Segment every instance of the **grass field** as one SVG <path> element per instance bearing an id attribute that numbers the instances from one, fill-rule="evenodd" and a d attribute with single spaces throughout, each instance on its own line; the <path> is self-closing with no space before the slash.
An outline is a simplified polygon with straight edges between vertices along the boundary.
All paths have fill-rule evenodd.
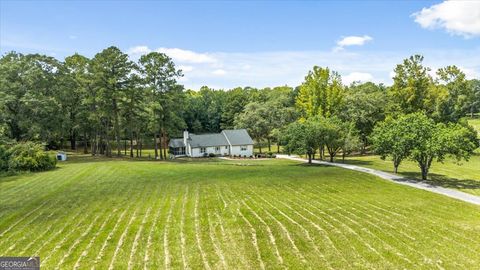
<path id="1" fill-rule="evenodd" d="M 480 118 L 468 118 L 468 123 L 476 129 L 479 134 L 480 132 Z M 480 137 L 480 134 L 479 135 Z"/>
<path id="2" fill-rule="evenodd" d="M 464 161 L 458 163 L 454 160 L 448 158 L 444 163 L 434 162 L 433 161 L 427 182 L 436 185 L 460 190 L 469 193 L 480 196 L 480 154 L 477 150 L 477 153 L 471 157 L 468 162 Z M 368 156 L 354 156 L 346 158 L 346 163 L 372 168 L 389 172 L 393 172 L 393 162 L 390 160 L 381 160 L 379 156 L 370 155 Z M 404 160 L 399 167 L 398 173 L 412 179 L 421 179 L 421 175 L 420 170 L 416 162 L 409 160 Z M 337 162 L 341 162 L 341 160 L 337 160 Z"/>
<path id="3" fill-rule="evenodd" d="M 245 269 L 280 268 L 303 269 L 307 268 L 326 269 L 478 269 L 480 262 L 480 207 L 424 191 L 387 182 L 366 174 L 332 167 L 312 166 L 282 160 L 256 161 L 223 161 L 212 159 L 170 162 L 108 160 L 83 157 L 63 163 L 54 171 L 0 178 L 0 256 L 41 256 L 42 269 L 153 269 L 172 268 L 209 269 L 226 268 Z"/>

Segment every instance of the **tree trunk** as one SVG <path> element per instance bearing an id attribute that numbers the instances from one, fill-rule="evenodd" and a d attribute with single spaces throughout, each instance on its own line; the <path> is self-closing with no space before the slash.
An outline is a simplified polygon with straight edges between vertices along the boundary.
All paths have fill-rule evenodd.
<path id="1" fill-rule="evenodd" d="M 312 154 L 307 154 L 308 156 L 308 163 L 311 164 L 312 164 Z"/>
<path id="2" fill-rule="evenodd" d="M 334 160 L 334 158 L 336 154 L 336 151 L 335 153 L 333 147 L 332 149 L 327 146 L 327 149 L 329 154 L 329 158 L 330 162 L 333 162 Z"/>
<path id="3" fill-rule="evenodd" d="M 87 143 L 87 132 L 84 132 L 84 147 L 83 151 L 84 149 L 83 153 L 85 154 L 88 154 Z"/>
<path id="4" fill-rule="evenodd" d="M 280 146 L 277 142 L 277 154 L 281 153 L 280 152 Z"/>
<path id="5" fill-rule="evenodd" d="M 158 134 L 154 133 L 154 143 L 155 155 L 155 159 L 158 159 L 158 148 L 157 139 L 157 135 Z"/>
<path id="6" fill-rule="evenodd" d="M 345 163 L 345 151 L 342 151 L 342 163 Z"/>
<path id="7" fill-rule="evenodd" d="M 131 132 L 130 137 L 130 157 L 132 158 L 134 157 L 133 150 L 133 132 Z"/>
<path id="8" fill-rule="evenodd" d="M 137 135 L 136 138 L 136 147 L 135 145 L 136 151 L 136 156 L 138 159 L 139 155 L 139 140 L 138 133 L 135 135 Z"/>
<path id="9" fill-rule="evenodd" d="M 141 138 L 140 139 L 140 143 L 139 141 L 140 147 L 140 157 L 142 157 L 143 144 Z"/>
<path id="10" fill-rule="evenodd" d="M 159 145 L 160 159 L 162 160 L 164 159 L 163 152 L 163 147 L 162 143 L 163 139 L 162 141 L 163 134 L 164 133 L 160 132 L 159 141 Z"/>
<path id="11" fill-rule="evenodd" d="M 425 167 L 427 166 L 422 166 L 421 169 L 422 176 L 422 180 L 427 180 L 428 172 L 428 168 Z"/>
<path id="12" fill-rule="evenodd" d="M 92 144 L 92 155 L 97 155 L 99 152 L 100 151 L 99 146 L 99 135 L 98 130 L 95 130 L 94 141 Z"/>
<path id="13" fill-rule="evenodd" d="M 117 103 L 115 99 L 112 100 L 112 101 L 114 117 L 114 130 L 116 142 L 117 150 L 117 156 L 119 156 L 121 155 L 121 151 L 120 144 L 121 144 L 120 139 L 120 128 L 119 124 Z"/>
<path id="14" fill-rule="evenodd" d="M 394 174 L 397 174 L 398 172 L 398 165 L 395 165 L 394 163 Z"/>
<path id="15" fill-rule="evenodd" d="M 320 160 L 323 160 L 324 158 L 324 156 L 323 147 L 324 149 L 323 145 L 321 146 L 319 146 L 319 156 Z"/>
<path id="16" fill-rule="evenodd" d="M 361 155 L 365 155 L 366 152 L 367 142 L 368 144 L 367 140 L 363 140 L 363 143 L 361 149 Z"/>
<path id="17" fill-rule="evenodd" d="M 163 138 L 163 144 L 164 158 L 167 159 L 167 138 L 166 133 L 164 133 Z"/>
<path id="18" fill-rule="evenodd" d="M 111 157 L 111 149 L 110 142 L 108 136 L 107 137 L 105 141 L 106 141 L 106 150 L 105 148 L 106 155 L 107 157 Z"/>
<path id="19" fill-rule="evenodd" d="M 271 152 L 271 142 L 270 138 L 267 138 L 268 146 L 268 151 Z"/>
<path id="20" fill-rule="evenodd" d="M 259 152 L 261 155 L 262 151 L 262 147 L 260 143 L 259 145 Z"/>
<path id="21" fill-rule="evenodd" d="M 124 154 L 126 157 L 127 153 L 127 141 L 125 138 L 124 143 Z"/>
<path id="22" fill-rule="evenodd" d="M 70 140 L 70 146 L 71 150 L 76 150 L 76 139 L 75 132 L 73 131 L 71 131 Z"/>

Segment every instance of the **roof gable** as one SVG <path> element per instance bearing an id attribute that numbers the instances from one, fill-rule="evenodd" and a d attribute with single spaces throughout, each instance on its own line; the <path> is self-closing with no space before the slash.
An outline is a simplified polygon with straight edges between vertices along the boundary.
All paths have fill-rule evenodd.
<path id="1" fill-rule="evenodd" d="M 228 143 L 225 137 L 220 133 L 214 133 L 210 134 L 201 134 L 203 135 L 190 134 L 189 139 L 189 143 L 193 148 L 198 147 L 219 146 L 223 146 L 228 145 Z"/>
<path id="2" fill-rule="evenodd" d="M 184 143 L 183 138 L 178 138 L 180 139 L 171 139 L 169 143 L 169 147 L 175 148 L 184 147 L 185 147 Z"/>
<path id="3" fill-rule="evenodd" d="M 231 145 L 252 145 L 254 144 L 252 139 L 249 135 L 246 129 L 236 129 L 234 130 L 223 130 L 222 132 L 228 140 L 229 141 Z"/>

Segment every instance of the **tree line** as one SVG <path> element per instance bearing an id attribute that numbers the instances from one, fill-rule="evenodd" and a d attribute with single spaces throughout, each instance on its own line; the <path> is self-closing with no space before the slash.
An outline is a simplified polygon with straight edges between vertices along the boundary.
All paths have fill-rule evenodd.
<path id="1" fill-rule="evenodd" d="M 296 87 L 284 86 L 269 88 L 240 87 L 228 90 L 214 89 L 204 86 L 198 91 L 185 89 L 177 80 L 184 75 L 164 53 L 151 52 L 134 61 L 127 54 L 112 45 L 90 58 L 77 54 L 67 57 L 62 61 L 45 55 L 8 52 L 0 58 L 0 139 L 4 144 L 25 141 L 43 142 L 49 149 L 80 148 L 86 153 L 109 156 L 126 154 L 132 157 L 141 156 L 143 148 L 153 148 L 155 159 L 167 159 L 167 146 L 170 138 L 181 136 L 182 130 L 187 129 L 195 133 L 218 132 L 223 129 L 246 128 L 261 150 L 266 147 L 270 151 L 280 151 L 281 144 L 286 152 L 306 154 L 312 159 L 317 155 L 322 159 L 328 155 L 332 161 L 339 152 L 344 156 L 354 151 L 365 152 L 372 147 L 374 129 L 387 119 L 396 119 L 403 115 L 421 113 L 435 123 L 467 125 L 460 120 L 467 115 L 473 115 L 480 111 L 480 80 L 466 80 L 465 74 L 454 65 L 436 70 L 434 78 L 430 69 L 423 65 L 423 57 L 419 55 L 411 56 L 396 66 L 392 87 L 370 82 L 344 85 L 339 74 L 331 69 L 316 66 L 307 74 L 302 84 Z"/>
<path id="2" fill-rule="evenodd" d="M 423 57 L 415 54 L 397 65 L 394 70 L 393 85 L 389 87 L 368 83 L 342 86 L 340 74 L 327 68 L 315 67 L 308 74 L 299 89 L 295 104 L 300 118 L 285 127 L 279 141 L 284 145 L 287 152 L 307 155 L 310 163 L 317 153 L 323 158 L 326 149 L 331 162 L 339 152 L 344 156 L 358 149 L 363 154 L 369 146 L 384 159 L 389 156 L 393 159 L 395 173 L 401 161 L 408 158 L 417 162 L 422 174 L 422 178 L 426 179 L 433 160 L 442 161 L 448 156 L 452 156 L 458 160 L 467 159 L 479 145 L 476 131 L 463 118 L 467 115 L 473 116 L 479 110 L 480 96 L 480 80 L 467 80 L 464 73 L 457 66 L 449 66 L 436 70 L 435 78 L 431 76 L 431 70 L 423 65 Z"/>

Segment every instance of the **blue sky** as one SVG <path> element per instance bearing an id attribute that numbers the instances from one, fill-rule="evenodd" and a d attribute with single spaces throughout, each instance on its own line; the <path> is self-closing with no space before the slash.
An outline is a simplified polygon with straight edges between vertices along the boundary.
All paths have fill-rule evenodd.
<path id="1" fill-rule="evenodd" d="M 101 50 L 111 45 L 117 46 L 130 54 L 132 59 L 138 58 L 140 54 L 155 50 L 167 53 L 184 71 L 185 76 L 180 80 L 186 87 L 196 89 L 203 85 L 219 88 L 229 88 L 237 86 L 251 86 L 262 87 L 288 84 L 294 86 L 302 82 L 304 76 L 313 65 L 328 66 L 342 74 L 345 83 L 357 80 L 391 83 L 391 73 L 395 65 L 411 54 L 418 53 L 425 55 L 425 63 L 434 69 L 450 64 L 459 65 L 471 79 L 480 75 L 480 2 L 404 1 L 373 1 L 369 2 L 351 1 L 278 1 L 246 2 L 198 1 L 181 2 L 137 1 L 10 1 L 1 0 L 0 5 L 0 51 L 4 53 L 11 50 L 27 53 L 43 53 L 61 59 L 76 52 L 92 57 Z"/>

